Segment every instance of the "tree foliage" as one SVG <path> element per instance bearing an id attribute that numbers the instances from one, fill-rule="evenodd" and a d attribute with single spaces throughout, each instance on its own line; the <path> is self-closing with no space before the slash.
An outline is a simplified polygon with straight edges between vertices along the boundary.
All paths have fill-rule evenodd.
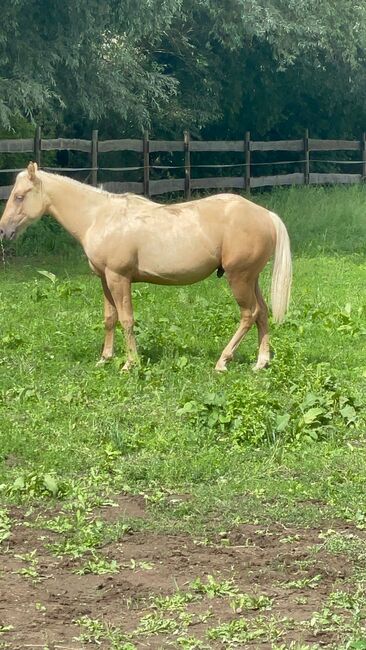
<path id="1" fill-rule="evenodd" d="M 237 0 L 112 0 L 6 0 L 1 6 L 0 41 L 0 124 L 9 129 L 17 116 L 57 125 L 65 131 L 88 131 L 93 122 L 106 134 L 126 133 L 133 135 L 149 125 L 156 134 L 174 134 L 185 128 L 219 137 L 241 136 L 247 128 L 258 134 L 294 135 L 306 126 L 316 128 L 319 135 L 351 133 L 362 129 L 365 119 L 366 3 L 357 0 Z"/>
<path id="2" fill-rule="evenodd" d="M 125 121 L 131 115 L 137 124 L 146 123 L 154 106 L 161 107 L 175 91 L 177 83 L 173 76 L 165 75 L 163 69 L 149 55 L 159 33 L 167 29 L 176 6 L 175 0 L 163 0 L 156 2 L 141 0 L 137 3 L 112 0 L 20 0 L 7 0 L 2 9 L 2 21 L 0 25 L 0 119 L 3 125 L 9 126 L 13 115 L 22 114 L 36 119 L 41 114 L 51 113 L 56 121 L 61 121 L 66 111 L 87 120 L 98 120 L 113 110 Z M 142 46 L 145 41 L 149 47 Z"/>

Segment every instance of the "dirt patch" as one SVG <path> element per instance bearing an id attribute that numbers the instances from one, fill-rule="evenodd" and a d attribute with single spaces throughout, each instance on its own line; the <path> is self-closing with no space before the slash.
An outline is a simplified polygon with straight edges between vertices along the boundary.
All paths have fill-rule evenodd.
<path id="1" fill-rule="evenodd" d="M 111 523 L 119 520 L 124 517 L 125 518 L 137 519 L 146 517 L 146 502 L 144 497 L 127 495 L 121 494 L 123 495 L 115 495 L 112 499 L 112 504 L 95 510 L 96 515 L 101 517 L 106 521 Z"/>
<path id="2" fill-rule="evenodd" d="M 101 575 L 74 573 L 93 556 L 89 551 L 82 558 L 56 557 L 47 545 L 61 535 L 29 525 L 33 521 L 18 510 L 11 536 L 2 546 L 0 584 L 0 647 L 23 650 L 27 648 L 82 648 L 86 647 L 119 648 L 217 648 L 238 647 L 271 648 L 273 642 L 284 643 L 297 642 L 327 645 L 340 639 L 341 629 L 334 629 L 334 625 L 310 626 L 313 612 L 320 612 L 331 592 L 349 590 L 354 564 L 347 555 L 328 554 L 324 541 L 329 522 L 322 528 L 302 529 L 271 525 L 266 527 L 246 525 L 219 536 L 212 544 L 181 534 L 176 535 L 146 532 L 127 533 L 116 541 L 96 549 L 95 553 L 117 569 L 117 573 Z M 118 505 L 100 509 L 97 514 L 110 524 L 122 518 L 145 516 L 144 499 L 121 496 L 115 500 Z M 339 523 L 332 526 L 341 536 L 360 535 L 359 531 Z M 181 603 L 173 597 L 185 593 L 186 602 Z M 239 594 L 247 595 L 252 601 L 240 600 Z M 84 617 L 84 625 L 76 624 Z"/>

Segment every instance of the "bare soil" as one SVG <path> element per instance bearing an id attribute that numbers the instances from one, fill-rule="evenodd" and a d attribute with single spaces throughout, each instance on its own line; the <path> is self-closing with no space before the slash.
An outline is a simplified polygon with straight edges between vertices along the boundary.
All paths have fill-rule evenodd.
<path id="1" fill-rule="evenodd" d="M 102 639 L 99 646 L 76 639 L 83 631 L 74 621 L 86 616 L 120 628 L 127 634 L 136 630 L 142 617 L 152 613 L 151 600 L 156 595 L 173 595 L 178 590 L 193 591 L 189 584 L 198 577 L 204 582 L 210 574 L 217 582 L 233 579 L 241 592 L 253 595 L 266 595 L 274 600 L 271 611 L 250 611 L 236 614 L 230 606 L 230 598 L 205 596 L 187 605 L 186 611 L 193 615 L 188 634 L 202 641 L 207 648 L 232 647 L 206 638 L 208 628 L 246 616 L 249 620 L 262 615 L 279 621 L 285 616 L 295 623 L 283 632 L 281 643 L 299 642 L 326 645 L 337 642 L 337 631 L 314 635 L 314 630 L 304 628 L 300 623 L 322 608 L 328 595 L 336 589 L 346 589 L 354 568 L 350 559 L 325 553 L 321 532 L 331 528 L 354 533 L 350 525 L 325 521 L 323 528 L 288 529 L 281 525 L 258 526 L 242 525 L 209 543 L 186 535 L 145 532 L 132 532 L 98 550 L 98 554 L 117 561 L 120 567 L 118 573 L 103 575 L 76 575 L 73 571 L 82 563 L 80 559 L 59 558 L 52 554 L 47 545 L 59 537 L 56 533 L 29 526 L 35 514 L 28 515 L 22 509 L 14 509 L 11 515 L 17 522 L 9 539 L 3 544 L 0 556 L 0 626 L 11 626 L 11 630 L 0 633 L 0 647 L 22 650 L 26 648 L 71 649 L 90 647 L 111 648 L 110 642 Z M 144 499 L 122 495 L 117 498 L 118 507 L 101 509 L 97 514 L 110 522 L 129 517 L 145 517 Z M 176 635 L 156 633 L 135 636 L 130 640 L 136 648 L 156 648 L 179 647 Z M 18 557 L 36 550 L 39 576 L 35 579 L 18 572 L 26 563 Z M 320 575 L 321 579 L 316 587 L 288 588 L 282 583 Z M 271 643 L 258 639 L 236 647 L 272 648 Z M 177 613 L 162 612 L 163 618 L 175 617 Z"/>

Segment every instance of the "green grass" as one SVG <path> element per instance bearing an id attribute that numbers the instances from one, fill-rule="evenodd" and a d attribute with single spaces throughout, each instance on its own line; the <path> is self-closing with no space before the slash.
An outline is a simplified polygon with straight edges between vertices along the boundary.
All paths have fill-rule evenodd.
<path id="1" fill-rule="evenodd" d="M 254 200 L 277 212 L 289 226 L 293 251 L 298 255 L 304 256 L 343 255 L 360 256 L 360 262 L 364 264 L 366 226 L 365 209 L 366 189 L 364 185 L 356 185 L 348 187 L 336 186 L 332 187 L 284 188 L 264 194 L 254 195 Z"/>
<path id="2" fill-rule="evenodd" d="M 293 297 L 287 321 L 281 326 L 271 326 L 272 346 L 275 353 L 271 369 L 255 375 L 251 369 L 256 357 L 256 332 L 251 331 L 226 375 L 217 375 L 212 368 L 237 324 L 237 309 L 225 279 L 212 278 L 193 287 L 174 288 L 134 285 L 134 301 L 142 365 L 127 375 L 119 372 L 123 351 L 122 335 L 118 336 L 118 359 L 102 368 L 95 368 L 103 336 L 102 297 L 98 280 L 91 275 L 84 258 L 60 240 L 68 255 L 53 257 L 46 252 L 59 247 L 46 223 L 33 227 L 17 245 L 19 253 L 29 252 L 33 241 L 38 257 L 12 258 L 0 277 L 0 373 L 0 482 L 3 501 L 45 498 L 71 498 L 75 489 L 95 492 L 106 487 L 148 493 L 159 526 L 201 530 L 249 520 L 262 519 L 312 520 L 332 513 L 366 523 L 366 462 L 364 397 L 366 377 L 365 332 L 366 299 L 365 294 L 366 191 L 362 186 L 349 188 L 313 188 L 284 190 L 253 197 L 278 212 L 288 225 L 295 255 Z M 167 495 L 182 491 L 190 492 L 192 499 L 172 506 Z M 267 268 L 261 281 L 268 295 L 270 272 Z M 40 269 L 55 274 L 55 282 L 39 273 Z M 306 502 L 299 512 L 298 501 Z"/>
<path id="3" fill-rule="evenodd" d="M 16 574 L 34 589 L 53 573 L 44 561 L 43 543 L 53 566 L 68 566 L 69 576 L 79 581 L 91 576 L 152 575 L 159 567 L 159 558 L 140 556 L 137 542 L 132 558 L 121 553 L 132 532 L 137 541 L 150 531 L 187 532 L 201 549 L 214 543 L 217 556 L 224 558 L 232 542 L 230 532 L 242 523 L 254 524 L 253 540 L 246 540 L 255 555 L 279 524 L 281 546 L 290 559 L 298 543 L 303 551 L 285 580 L 275 562 L 266 567 L 268 580 L 263 590 L 243 588 L 234 573 L 197 572 L 171 593 L 160 592 L 155 586 L 142 598 L 125 603 L 135 622 L 128 629 L 104 608 L 102 617 L 74 616 L 75 638 L 81 645 L 100 644 L 119 650 L 129 650 L 158 639 L 187 650 L 221 647 L 234 648 L 265 643 L 277 650 L 307 650 L 330 633 L 338 642 L 324 647 L 351 650 L 365 649 L 366 420 L 365 415 L 366 355 L 365 348 L 366 191 L 362 186 L 344 189 L 303 188 L 258 195 L 254 198 L 278 212 L 288 225 L 294 253 L 294 285 L 290 312 L 283 326 L 270 325 L 274 357 L 270 369 L 256 374 L 251 369 L 256 357 L 256 331 L 251 331 L 225 375 L 214 373 L 215 362 L 237 324 L 238 311 L 225 279 L 211 278 L 200 284 L 180 289 L 134 285 L 137 338 L 143 363 L 128 374 L 119 372 L 124 356 L 122 334 L 118 332 L 116 361 L 97 369 L 103 334 L 101 289 L 78 248 L 48 219 L 29 230 L 13 249 L 7 249 L 8 265 L 0 270 L 0 552 L 16 561 Z M 119 519 L 110 521 L 104 515 L 115 494 L 122 491 L 145 495 L 146 516 L 133 518 L 119 509 Z M 324 556 L 353 566 L 347 578 L 330 586 Z M 20 551 L 15 545 L 16 532 L 27 527 L 34 542 Z M 298 607 L 296 621 L 280 609 L 281 601 L 293 598 Z M 309 546 L 300 541 L 306 526 L 319 528 Z M 309 610 L 312 594 L 326 594 L 319 606 Z M 263 290 L 268 296 L 270 267 L 262 275 Z M 3 624 L 0 633 L 4 640 L 15 631 Z M 352 522 L 359 530 L 338 527 L 341 520 Z M 20 516 L 12 507 L 13 503 L 22 505 Z M 46 606 L 29 603 L 36 610 Z"/>

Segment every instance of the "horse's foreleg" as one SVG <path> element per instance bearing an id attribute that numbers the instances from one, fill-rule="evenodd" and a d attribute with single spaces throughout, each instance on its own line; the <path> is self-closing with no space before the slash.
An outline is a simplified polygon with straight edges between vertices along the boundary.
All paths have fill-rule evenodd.
<path id="1" fill-rule="evenodd" d="M 104 295 L 104 310 L 105 336 L 101 358 L 97 365 L 101 365 L 113 357 L 114 349 L 114 341 L 115 327 L 118 319 L 117 310 L 112 296 L 104 277 L 101 278 Z"/>
<path id="2" fill-rule="evenodd" d="M 129 370 L 132 365 L 138 360 L 137 347 L 134 332 L 134 323 L 131 290 L 131 283 L 130 279 L 113 272 L 106 270 L 106 281 L 114 302 L 118 314 L 118 318 L 124 331 L 127 353 L 127 359 L 122 370 Z"/>

